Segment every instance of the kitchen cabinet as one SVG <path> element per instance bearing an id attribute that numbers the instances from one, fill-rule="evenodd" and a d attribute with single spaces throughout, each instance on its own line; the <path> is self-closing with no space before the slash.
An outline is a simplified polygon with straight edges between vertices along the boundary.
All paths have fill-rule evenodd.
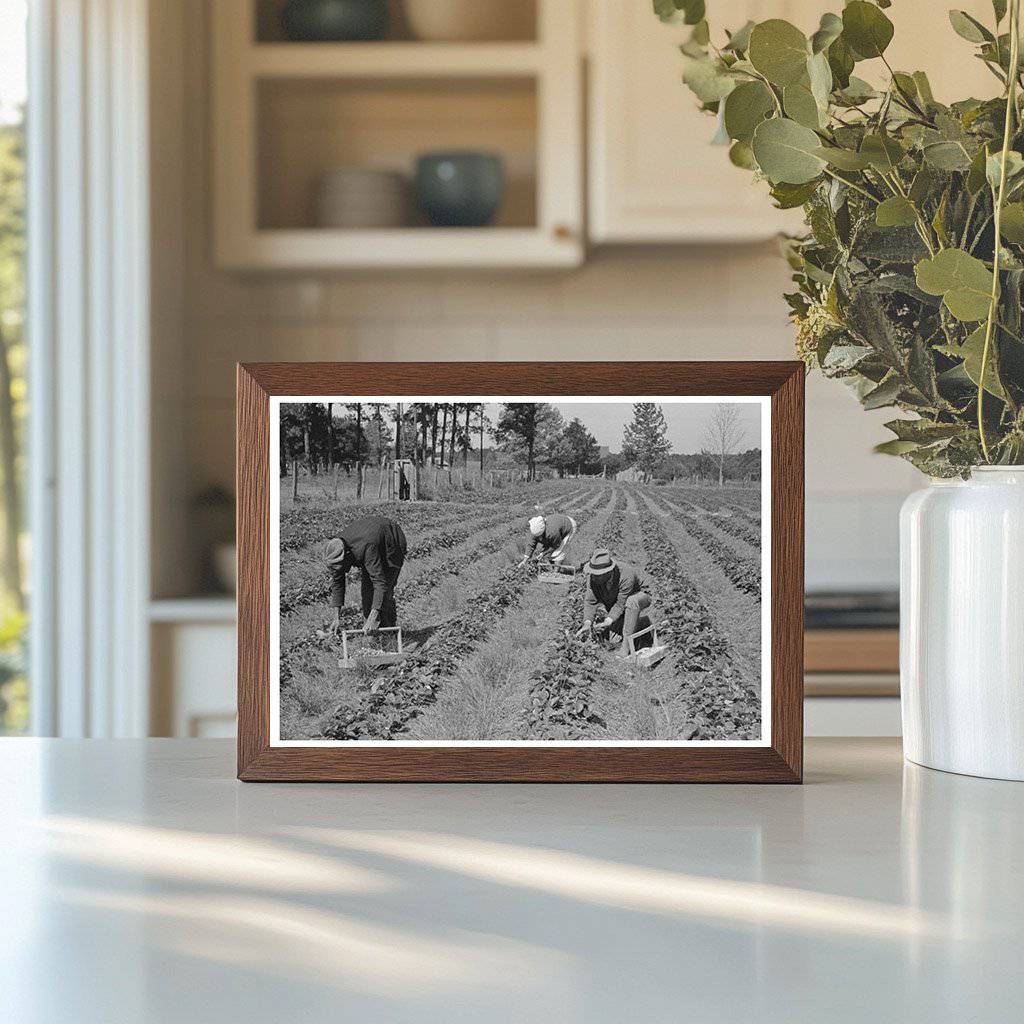
<path id="1" fill-rule="evenodd" d="M 278 269 L 380 267 L 560 267 L 577 265 L 583 259 L 583 172 L 580 0 L 535 0 L 534 38 L 476 42 L 422 42 L 403 34 L 372 42 L 294 42 L 282 38 L 274 0 L 219 0 L 211 7 L 214 254 L 218 266 L 231 269 Z M 315 196 L 325 177 L 340 169 L 401 172 L 409 185 L 418 154 L 459 150 L 494 152 L 502 158 L 507 184 L 494 224 L 471 228 L 431 227 L 411 202 L 402 227 L 330 227 L 317 222 Z"/>
<path id="2" fill-rule="evenodd" d="M 661 24 L 645 0 L 590 0 L 588 11 L 588 194 L 590 239 L 596 243 L 661 242 L 694 243 L 758 240 L 802 227 L 801 211 L 778 211 L 769 203 L 766 184 L 753 182 L 751 174 L 730 164 L 725 148 L 709 145 L 716 128 L 714 119 L 699 111 L 692 95 L 682 83 L 678 44 L 687 38 L 689 27 Z M 886 10 L 897 28 L 889 57 L 894 67 L 928 71 L 937 98 L 946 101 L 969 96 L 991 96 L 998 84 L 972 55 L 972 46 L 952 33 L 944 8 L 904 2 Z M 843 7 L 804 0 L 737 0 L 728 4 L 709 4 L 714 31 L 739 27 L 748 19 L 786 18 L 808 33 L 816 29 L 822 11 Z M 988 24 L 993 16 L 988 0 L 973 0 L 960 6 Z M 858 74 L 870 79 L 886 73 L 878 61 L 858 66 Z"/>

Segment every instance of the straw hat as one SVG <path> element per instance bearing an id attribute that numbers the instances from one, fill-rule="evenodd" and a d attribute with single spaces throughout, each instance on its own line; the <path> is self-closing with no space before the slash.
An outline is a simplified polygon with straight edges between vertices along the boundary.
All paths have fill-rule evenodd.
<path id="1" fill-rule="evenodd" d="M 325 554 L 325 560 L 329 568 L 339 568 L 344 560 L 346 548 L 343 540 L 335 538 L 328 541 Z"/>
<path id="2" fill-rule="evenodd" d="M 538 537 L 544 532 L 545 526 L 545 520 L 543 516 L 538 515 L 533 517 L 529 521 L 529 528 L 532 535 Z"/>
<path id="3" fill-rule="evenodd" d="M 606 574 L 614 569 L 616 564 L 608 550 L 604 548 L 597 548 L 592 554 L 586 570 L 592 575 L 597 576 Z"/>

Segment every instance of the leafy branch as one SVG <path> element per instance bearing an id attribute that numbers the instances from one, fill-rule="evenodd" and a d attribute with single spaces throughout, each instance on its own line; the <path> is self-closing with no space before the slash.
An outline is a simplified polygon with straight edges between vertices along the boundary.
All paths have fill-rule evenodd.
<path id="1" fill-rule="evenodd" d="M 948 14 L 952 29 L 969 44 L 1002 85 L 1000 96 L 945 105 L 936 101 L 925 73 L 895 69 L 886 55 L 895 31 L 885 12 L 890 0 L 850 0 L 839 14 L 826 12 L 810 37 L 782 18 L 749 23 L 713 42 L 704 0 L 654 0 L 655 12 L 665 21 L 690 26 L 690 37 L 682 44 L 683 78 L 705 112 L 716 117 L 731 160 L 766 182 L 777 207 L 803 207 L 808 231 L 785 245 L 797 289 L 787 297 L 797 329 L 797 348 L 808 365 L 851 386 L 866 408 L 894 407 L 907 416 L 889 424 L 897 439 L 879 447 L 936 476 L 966 474 L 976 464 L 1016 462 L 1024 449 L 1024 200 L 1024 160 L 1018 108 L 1021 74 L 1019 46 L 1021 0 L 993 0 L 991 26 L 955 9 Z M 888 83 L 878 90 L 856 75 L 858 63 L 877 61 Z"/>

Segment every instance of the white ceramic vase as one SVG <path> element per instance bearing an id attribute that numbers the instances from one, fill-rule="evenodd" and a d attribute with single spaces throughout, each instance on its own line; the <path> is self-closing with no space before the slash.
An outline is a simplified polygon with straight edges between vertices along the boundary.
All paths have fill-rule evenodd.
<path id="1" fill-rule="evenodd" d="M 1024 781 L 1024 468 L 986 467 L 975 469 L 970 480 L 938 481 L 908 497 L 901 512 L 901 625 L 900 654 L 904 755 L 923 766 L 964 774 Z"/>

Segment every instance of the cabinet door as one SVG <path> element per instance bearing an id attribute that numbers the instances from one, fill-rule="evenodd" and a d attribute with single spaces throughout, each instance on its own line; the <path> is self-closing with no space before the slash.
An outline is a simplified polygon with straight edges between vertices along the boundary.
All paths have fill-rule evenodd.
<path id="1" fill-rule="evenodd" d="M 706 242 L 765 238 L 800 225 L 799 211 L 783 213 L 771 206 L 765 183 L 754 183 L 750 172 L 732 166 L 725 147 L 709 145 L 717 127 L 713 118 L 699 111 L 695 100 L 681 80 L 679 45 L 688 36 L 688 27 L 662 24 L 653 13 L 650 0 L 590 0 L 589 164 L 590 236 L 594 242 Z M 785 17 L 808 31 L 817 26 L 821 5 L 807 0 L 738 0 L 711 8 L 715 31 L 739 27 L 747 20 Z"/>
<path id="2" fill-rule="evenodd" d="M 799 230 L 802 220 L 799 211 L 779 212 L 771 206 L 764 183 L 754 183 L 749 173 L 730 165 L 725 148 L 708 144 L 715 132 L 715 120 L 698 111 L 695 100 L 682 82 L 678 44 L 686 38 L 689 28 L 659 23 L 648 0 L 589 0 L 589 168 L 590 238 L 596 242 L 703 242 L 766 238 L 782 230 Z M 973 95 L 983 99 L 998 93 L 998 83 L 973 55 L 973 46 L 954 35 L 945 8 L 906 0 L 886 10 L 897 30 L 887 57 L 896 69 L 928 71 L 936 98 L 946 102 Z M 734 0 L 709 6 L 715 32 L 776 16 L 790 20 L 808 34 L 814 30 L 824 9 L 841 10 L 842 2 L 827 4 L 817 0 Z M 992 10 L 989 0 L 969 0 L 956 4 L 991 26 Z M 857 73 L 877 83 L 888 77 L 880 61 L 860 65 Z"/>

